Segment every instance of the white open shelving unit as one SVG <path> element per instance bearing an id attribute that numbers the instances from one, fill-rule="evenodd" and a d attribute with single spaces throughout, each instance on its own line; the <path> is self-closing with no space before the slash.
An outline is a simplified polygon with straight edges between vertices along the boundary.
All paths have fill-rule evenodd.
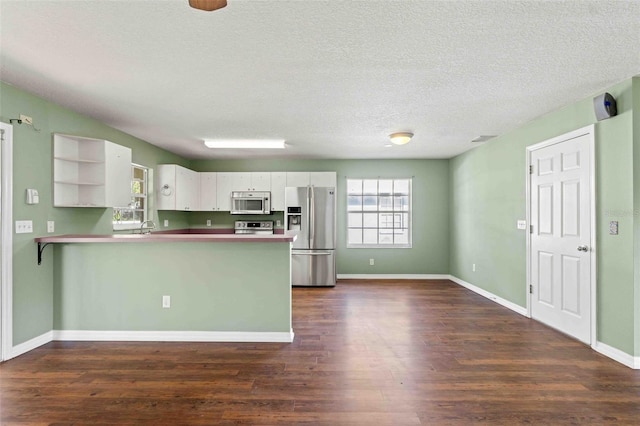
<path id="1" fill-rule="evenodd" d="M 131 149 L 110 142 L 105 140 L 59 134 L 54 134 L 53 163 L 53 181 L 54 207 L 114 207 L 128 204 L 131 191 Z"/>

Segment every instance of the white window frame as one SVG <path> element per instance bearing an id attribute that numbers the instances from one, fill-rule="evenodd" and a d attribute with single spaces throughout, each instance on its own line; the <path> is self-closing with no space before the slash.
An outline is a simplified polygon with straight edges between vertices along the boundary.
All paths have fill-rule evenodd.
<path id="1" fill-rule="evenodd" d="M 346 244 L 347 248 L 378 248 L 387 249 L 408 248 L 412 248 L 412 235 L 413 231 L 412 216 L 413 216 L 412 207 L 413 178 L 395 177 L 390 178 L 347 178 L 346 203 Z M 408 205 L 408 210 L 397 211 L 379 210 L 379 208 L 375 210 L 359 210 L 354 211 L 349 209 L 349 196 L 354 194 L 349 194 L 349 180 L 358 180 L 362 181 L 369 180 L 373 180 L 377 181 L 376 197 L 380 197 L 379 186 L 380 180 L 406 180 L 409 182 Z M 361 227 L 349 227 L 349 213 L 364 213 L 389 214 L 393 215 L 398 214 L 408 214 L 407 226 L 408 234 L 408 243 L 383 244 L 379 243 L 374 244 L 354 243 L 349 243 L 349 229 L 374 229 L 365 227 L 363 223 Z M 394 231 L 395 227 L 389 228 L 380 228 L 379 218 L 376 227 L 378 234 L 381 229 Z M 364 196 L 366 194 L 358 194 Z M 399 229 L 405 229 L 400 227 Z"/>
<path id="2" fill-rule="evenodd" d="M 133 198 L 145 198 L 144 209 L 138 209 L 142 210 L 143 216 L 142 221 L 116 221 L 112 219 L 113 230 L 131 230 L 140 229 L 141 224 L 148 219 L 149 203 L 149 176 L 150 168 L 139 164 L 131 163 L 131 184 L 137 181 L 143 181 L 144 192 L 141 194 L 134 194 L 133 190 L 131 195 L 133 204 Z M 142 180 L 133 178 L 135 177 L 134 169 L 140 169 L 144 170 L 144 179 Z M 114 215 L 116 210 L 135 210 L 135 207 L 130 205 L 125 207 L 113 207 Z"/>

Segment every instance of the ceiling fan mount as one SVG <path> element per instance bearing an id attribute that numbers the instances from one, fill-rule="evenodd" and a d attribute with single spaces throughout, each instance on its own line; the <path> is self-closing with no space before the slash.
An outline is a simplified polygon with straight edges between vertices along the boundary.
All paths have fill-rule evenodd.
<path id="1" fill-rule="evenodd" d="M 193 8 L 206 11 L 212 11 L 223 8 L 227 5 L 227 0 L 189 0 L 189 5 Z"/>

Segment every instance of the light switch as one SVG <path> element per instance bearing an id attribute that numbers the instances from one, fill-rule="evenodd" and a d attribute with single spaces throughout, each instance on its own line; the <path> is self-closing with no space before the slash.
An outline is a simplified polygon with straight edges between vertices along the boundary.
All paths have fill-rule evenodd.
<path id="1" fill-rule="evenodd" d="M 522 230 L 526 230 L 526 220 L 518 220 L 517 223 L 517 229 Z"/>
<path id="2" fill-rule="evenodd" d="M 16 221 L 15 224 L 15 230 L 16 234 L 28 233 L 32 233 L 33 231 L 33 224 L 31 220 L 26 220 L 22 221 Z"/>
<path id="3" fill-rule="evenodd" d="M 612 235 L 618 235 L 618 221 L 610 221 L 609 228 L 609 234 Z"/>

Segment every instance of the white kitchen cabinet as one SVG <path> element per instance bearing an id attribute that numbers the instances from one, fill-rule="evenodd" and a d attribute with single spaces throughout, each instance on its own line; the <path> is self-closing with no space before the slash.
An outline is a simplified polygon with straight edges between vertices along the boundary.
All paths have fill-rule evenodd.
<path id="1" fill-rule="evenodd" d="M 111 207 L 124 206 L 131 202 L 131 166 L 132 154 L 130 149 L 105 140 L 60 134 L 54 134 L 53 195 L 53 207 Z"/>
<path id="2" fill-rule="evenodd" d="M 267 172 L 251 172 L 250 175 L 250 191 L 272 191 L 271 182 L 271 173 Z"/>
<path id="3" fill-rule="evenodd" d="M 271 172 L 271 211 L 284 211 L 285 207 L 285 198 L 286 176 L 286 172 Z"/>
<path id="4" fill-rule="evenodd" d="M 291 187 L 302 187 L 310 185 L 321 187 L 336 187 L 337 181 L 337 176 L 336 172 L 286 172 L 286 186 Z"/>
<path id="5" fill-rule="evenodd" d="M 231 206 L 230 197 L 234 187 L 237 183 L 237 173 L 229 172 L 218 172 L 217 175 L 217 185 L 216 183 L 217 191 L 217 210 L 222 211 L 231 211 Z"/>
<path id="6" fill-rule="evenodd" d="M 214 211 L 218 210 L 217 199 L 217 173 L 213 172 L 199 172 L 200 184 L 200 194 L 199 211 Z"/>
<path id="7" fill-rule="evenodd" d="M 337 183 L 337 176 L 336 172 L 310 172 L 309 181 L 311 186 L 322 187 L 336 187 Z"/>
<path id="8" fill-rule="evenodd" d="M 178 165 L 170 164 L 166 165 L 158 165 L 156 173 L 158 185 L 157 192 L 157 206 L 158 210 L 171 210 L 190 211 L 199 209 L 199 188 L 200 184 L 199 180 L 198 173 Z"/>
<path id="9" fill-rule="evenodd" d="M 309 185 L 309 172 L 286 172 L 286 187 L 304 187 Z"/>

